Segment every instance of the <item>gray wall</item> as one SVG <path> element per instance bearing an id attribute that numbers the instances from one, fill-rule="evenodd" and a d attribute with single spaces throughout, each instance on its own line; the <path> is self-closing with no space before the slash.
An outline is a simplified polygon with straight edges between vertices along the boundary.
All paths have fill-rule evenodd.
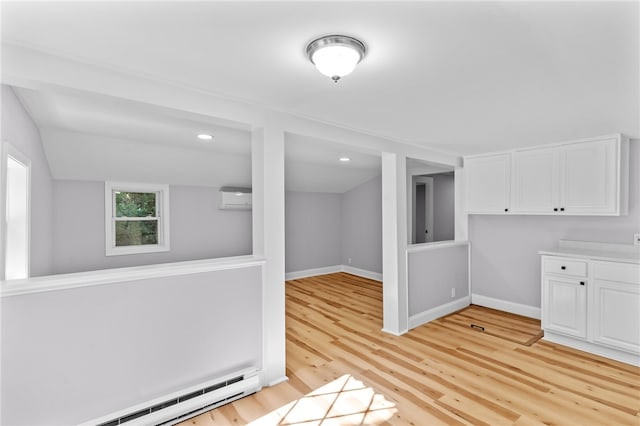
<path id="1" fill-rule="evenodd" d="M 104 269 L 131 266 L 251 254 L 252 250 L 252 230 L 251 211 L 218 210 L 219 195 L 218 188 L 208 187 L 170 186 L 170 238 L 171 250 L 166 252 L 118 256 L 105 256 L 104 182 L 70 181 L 55 180 L 54 185 L 54 202 L 53 209 L 54 227 L 53 258 L 54 262 L 53 273 L 63 273 Z"/>
<path id="2" fill-rule="evenodd" d="M 433 216 L 434 232 L 434 241 L 443 241 L 454 240 L 455 236 L 455 202 L 454 177 L 451 172 L 446 174 L 439 174 L 431 175 L 434 180 L 433 198 L 434 206 Z"/>
<path id="3" fill-rule="evenodd" d="M 2 425 L 64 425 L 77 424 L 249 366 L 261 367 L 262 351 L 262 319 L 261 266 L 226 270 L 125 282 L 119 283 L 1 298 L 1 369 Z"/>
<path id="4" fill-rule="evenodd" d="M 378 176 L 342 194 L 326 193 L 308 193 L 287 191 L 285 200 L 286 248 L 285 268 L 288 273 L 318 268 L 343 265 L 349 265 L 348 259 L 352 258 L 350 266 L 372 272 L 382 273 L 382 214 L 381 177 Z"/>
<path id="5" fill-rule="evenodd" d="M 288 191 L 285 195 L 285 272 L 292 272 L 337 265 L 341 265 L 341 232 L 342 194 L 326 193 L 309 193 Z"/>
<path id="6" fill-rule="evenodd" d="M 558 216 L 518 216 L 470 215 L 469 220 L 469 237 L 472 249 L 472 293 L 535 307 L 541 307 L 540 258 L 537 251 L 556 247 L 559 239 L 563 239 L 632 244 L 634 233 L 640 233 L 640 140 L 631 141 L 630 159 L 629 215 L 620 217 Z"/>
<path id="7" fill-rule="evenodd" d="M 382 273 L 382 207 L 381 176 L 378 176 L 343 194 L 342 207 L 342 264 L 349 265 L 348 258 L 352 260 L 350 266 L 372 272 Z"/>
<path id="8" fill-rule="evenodd" d="M 468 244 L 463 244 L 408 253 L 408 290 L 409 316 L 413 316 L 428 310 L 468 296 Z M 456 296 L 451 298 L 451 288 L 455 288 Z"/>
<path id="9" fill-rule="evenodd" d="M 3 84 L 1 88 L 2 111 L 1 126 L 2 132 L 1 137 L 3 142 L 8 142 L 23 154 L 28 157 L 31 162 L 31 225 L 30 262 L 30 276 L 49 275 L 52 270 L 52 179 L 40 136 L 39 131 L 10 87 Z M 7 167 L 3 163 L 2 168 Z"/>

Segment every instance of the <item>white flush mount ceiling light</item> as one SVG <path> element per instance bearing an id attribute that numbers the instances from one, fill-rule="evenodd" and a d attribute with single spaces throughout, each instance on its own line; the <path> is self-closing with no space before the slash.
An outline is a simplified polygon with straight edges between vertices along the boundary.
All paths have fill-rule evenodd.
<path id="1" fill-rule="evenodd" d="M 341 35 L 330 35 L 318 38 L 312 41 L 307 45 L 306 52 L 309 59 L 323 75 L 330 77 L 334 82 L 351 73 L 355 67 L 366 55 L 366 47 L 363 42 L 352 37 Z"/>
<path id="2" fill-rule="evenodd" d="M 350 157 L 341 157 L 340 156 L 339 161 L 344 162 L 349 162 L 351 160 Z"/>
<path id="3" fill-rule="evenodd" d="M 208 134 L 198 134 L 197 137 L 198 139 L 203 140 L 212 140 L 213 138 L 213 136 Z"/>

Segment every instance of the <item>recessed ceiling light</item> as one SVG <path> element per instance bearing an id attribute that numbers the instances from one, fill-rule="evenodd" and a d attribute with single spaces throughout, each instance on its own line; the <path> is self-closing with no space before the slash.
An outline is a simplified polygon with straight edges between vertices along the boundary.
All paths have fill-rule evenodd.
<path id="1" fill-rule="evenodd" d="M 341 157 L 340 156 L 339 161 L 344 162 L 349 162 L 351 160 L 350 157 Z"/>
<path id="2" fill-rule="evenodd" d="M 213 136 L 208 134 L 198 134 L 197 137 L 198 139 L 205 140 L 212 140 L 213 138 Z"/>

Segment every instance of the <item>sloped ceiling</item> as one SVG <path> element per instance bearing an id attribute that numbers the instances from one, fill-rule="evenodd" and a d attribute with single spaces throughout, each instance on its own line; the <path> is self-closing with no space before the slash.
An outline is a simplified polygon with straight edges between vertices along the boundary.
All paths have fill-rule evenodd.
<path id="1" fill-rule="evenodd" d="M 332 2 L 295 1 L 279 2 L 2 2 L 1 43 L 177 87 L 274 111 L 280 111 L 395 141 L 460 155 L 541 144 L 618 132 L 640 138 L 640 4 L 636 2 Z M 68 179 L 162 180 L 185 184 L 225 185 L 250 183 L 250 128 L 217 118 L 95 94 L 59 91 L 47 92 L 17 88 L 18 94 L 39 125 L 54 177 Z M 299 135 L 286 134 L 286 183 L 289 190 L 343 192 L 381 172 L 379 157 Z M 305 46 L 311 39 L 331 33 L 344 33 L 363 39 L 369 52 L 353 73 L 336 84 L 316 71 L 304 55 Z M 205 144 L 192 136 L 203 131 L 216 135 L 213 143 Z M 337 162 L 340 155 L 354 158 L 346 165 Z"/>
<path id="2" fill-rule="evenodd" d="M 2 41 L 28 47 L 105 67 L 191 87 L 382 136 L 460 154 L 466 154 L 620 132 L 636 138 L 640 136 L 639 2 L 307 2 L 51 2 L 3 2 Z M 370 52 L 353 74 L 336 84 L 316 72 L 304 56 L 305 44 L 317 36 L 343 32 L 363 39 Z"/>
<path id="3" fill-rule="evenodd" d="M 37 91 L 21 88 L 13 89 L 39 128 L 44 148 L 54 179 L 147 182 L 203 186 L 251 186 L 251 135 L 249 129 L 206 116 L 93 94 Z M 380 173 L 380 159 L 376 156 L 355 152 L 347 147 L 320 140 L 293 134 L 286 134 L 285 183 L 287 190 L 295 191 L 344 193 Z M 205 133 L 215 136 L 211 141 L 198 140 L 196 134 Z M 338 158 L 347 156 L 352 159 L 349 163 L 341 163 Z"/>

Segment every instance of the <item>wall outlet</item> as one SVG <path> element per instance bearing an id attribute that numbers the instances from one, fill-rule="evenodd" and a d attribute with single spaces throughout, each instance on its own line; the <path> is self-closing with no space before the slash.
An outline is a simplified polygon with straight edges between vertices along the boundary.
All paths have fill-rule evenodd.
<path id="1" fill-rule="evenodd" d="M 640 234 L 634 234 L 634 245 L 640 245 Z"/>
<path id="2" fill-rule="evenodd" d="M 451 297 L 454 298 L 455 296 L 455 288 L 451 288 Z"/>
<path id="3" fill-rule="evenodd" d="M 352 259 L 350 258 L 348 258 L 348 264 L 350 265 L 352 263 Z"/>

